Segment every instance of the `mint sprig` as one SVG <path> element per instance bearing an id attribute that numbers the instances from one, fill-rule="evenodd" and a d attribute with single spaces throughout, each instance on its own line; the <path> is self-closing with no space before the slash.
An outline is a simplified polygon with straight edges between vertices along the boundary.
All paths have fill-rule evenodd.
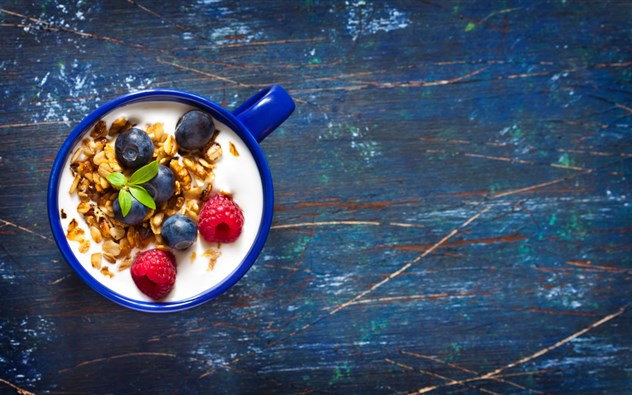
<path id="1" fill-rule="evenodd" d="M 110 184 L 119 190 L 118 200 L 124 217 L 128 214 L 131 209 L 132 203 L 132 196 L 142 204 L 152 209 L 156 208 L 155 202 L 145 188 L 141 186 L 155 177 L 158 173 L 159 163 L 155 160 L 135 171 L 128 180 L 125 175 L 119 172 L 114 172 L 108 175 L 107 179 Z"/>

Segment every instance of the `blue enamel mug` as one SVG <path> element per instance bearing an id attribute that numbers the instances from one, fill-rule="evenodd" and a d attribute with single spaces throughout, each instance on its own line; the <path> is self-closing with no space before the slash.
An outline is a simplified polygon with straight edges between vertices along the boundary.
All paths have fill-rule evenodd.
<path id="1" fill-rule="evenodd" d="M 295 108 L 293 100 L 281 86 L 273 85 L 255 94 L 231 112 L 205 97 L 183 91 L 164 89 L 147 90 L 123 95 L 101 106 L 91 113 L 74 128 L 61 147 L 54 162 L 50 176 L 47 200 L 50 225 L 55 240 L 64 258 L 79 277 L 99 294 L 124 307 L 147 312 L 171 312 L 192 308 L 213 299 L 227 290 L 243 277 L 253 264 L 262 250 L 270 229 L 273 215 L 274 197 L 271 172 L 259 143 L 289 117 Z M 98 163 L 93 148 L 97 140 L 94 133 L 96 124 L 112 126 L 121 119 L 141 129 L 160 123 L 164 126 L 161 135 L 173 134 L 179 117 L 192 109 L 204 111 L 212 117 L 215 125 L 215 141 L 221 148 L 222 155 L 209 168 L 213 169 L 212 181 L 208 182 L 209 193 L 229 193 L 243 210 L 244 222 L 242 233 L 235 243 L 208 243 L 199 236 L 193 246 L 184 251 L 173 251 L 177 261 L 177 273 L 174 289 L 163 299 L 156 301 L 143 294 L 132 281 L 129 266 L 135 255 L 142 251 L 133 241 L 142 238 L 142 232 L 123 230 L 113 220 L 105 231 L 79 207 L 99 207 L 99 203 L 92 201 L 90 193 L 94 185 L 77 175 L 76 167 L 89 160 L 90 165 Z M 99 137 L 113 146 L 115 132 Z M 94 209 L 87 214 L 97 215 Z M 94 180 L 101 179 L 94 174 Z"/>

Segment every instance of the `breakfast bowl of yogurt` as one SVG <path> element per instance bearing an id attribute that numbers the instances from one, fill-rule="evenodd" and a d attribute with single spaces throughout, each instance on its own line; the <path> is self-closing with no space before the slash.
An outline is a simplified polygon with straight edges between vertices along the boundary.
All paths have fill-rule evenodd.
<path id="1" fill-rule="evenodd" d="M 99 107 L 75 127 L 63 144 L 53 164 L 48 187 L 48 212 L 52 233 L 62 254 L 75 273 L 97 293 L 124 307 L 147 312 L 171 312 L 195 307 L 222 294 L 243 277 L 262 250 L 272 222 L 274 196 L 271 173 L 259 143 L 291 115 L 295 103 L 282 87 L 273 85 L 257 93 L 231 112 L 208 99 L 188 92 L 163 89 L 140 91 L 119 97 Z"/>

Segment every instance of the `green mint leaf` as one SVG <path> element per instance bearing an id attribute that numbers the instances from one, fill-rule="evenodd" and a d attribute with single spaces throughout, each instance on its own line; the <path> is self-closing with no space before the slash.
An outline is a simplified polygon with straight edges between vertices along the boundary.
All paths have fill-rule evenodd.
<path id="1" fill-rule="evenodd" d="M 127 215 L 131 209 L 132 203 L 132 196 L 129 191 L 125 190 L 126 189 L 121 189 L 119 192 L 118 199 L 121 210 L 123 217 L 127 216 Z"/>
<path id="2" fill-rule="evenodd" d="M 155 202 L 149 193 L 141 186 L 134 185 L 129 187 L 129 191 L 134 198 L 144 205 L 152 209 L 156 209 L 156 205 Z"/>
<path id="3" fill-rule="evenodd" d="M 119 172 L 112 172 L 114 173 L 110 173 L 107 177 L 108 182 L 113 186 L 120 189 L 121 188 L 125 185 L 127 180 L 123 174 Z"/>
<path id="4" fill-rule="evenodd" d="M 140 168 L 133 173 L 128 182 L 128 185 L 137 185 L 142 184 L 149 181 L 153 178 L 158 174 L 158 168 L 159 164 L 157 160 L 156 160 Z"/>

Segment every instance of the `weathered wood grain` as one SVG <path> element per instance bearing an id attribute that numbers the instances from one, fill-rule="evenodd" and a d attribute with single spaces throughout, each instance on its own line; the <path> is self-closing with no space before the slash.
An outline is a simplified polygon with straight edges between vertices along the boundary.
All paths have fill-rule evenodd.
<path id="1" fill-rule="evenodd" d="M 632 149 L 631 110 L 630 2 L 513 1 L 509 2 L 359 1 L 208 1 L 28 2 L 8 0 L 0 4 L 0 138 L 0 335 L 0 393 L 489 393 L 626 393 L 631 391 L 632 285 L 630 187 Z M 57 250 L 48 226 L 45 198 L 50 169 L 57 151 L 70 131 L 88 112 L 120 94 L 147 88 L 174 88 L 206 95 L 231 110 L 259 88 L 273 83 L 284 85 L 298 102 L 295 114 L 262 143 L 273 174 L 275 189 L 275 220 L 265 248 L 250 272 L 226 294 L 193 310 L 167 315 L 149 315 L 126 310 L 98 296 L 76 277 Z"/>

